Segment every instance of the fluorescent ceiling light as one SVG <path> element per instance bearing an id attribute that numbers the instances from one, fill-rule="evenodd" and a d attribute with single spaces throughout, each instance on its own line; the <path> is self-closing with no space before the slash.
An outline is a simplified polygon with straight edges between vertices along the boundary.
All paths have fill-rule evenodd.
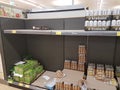
<path id="1" fill-rule="evenodd" d="M 57 6 L 65 6 L 72 5 L 72 0 L 55 0 L 54 2 L 53 0 L 53 4 Z"/>
<path id="2" fill-rule="evenodd" d="M 101 10 L 102 9 L 103 1 L 104 0 L 100 0 L 100 5 L 99 9 Z"/>
<path id="3" fill-rule="evenodd" d="M 120 5 L 116 6 L 115 5 L 114 9 L 120 9 Z"/>
<path id="4" fill-rule="evenodd" d="M 17 6 L 14 4 L 14 5 L 3 1 L 0 1 L 0 3 L 13 6 Z"/>
<path id="5" fill-rule="evenodd" d="M 37 4 L 37 6 L 40 7 L 44 8 L 45 6 L 41 4 L 40 4 L 34 0 L 25 0 L 31 3 Z M 38 6 L 38 5 L 39 5 L 40 6 Z"/>
<path id="6" fill-rule="evenodd" d="M 28 1 L 22 0 L 18 0 L 19 2 L 30 5 L 38 8 L 43 8 L 39 6 Z"/>
<path id="7" fill-rule="evenodd" d="M 0 1 L 0 3 L 6 4 L 9 5 L 11 4 L 3 1 Z"/>
<path id="8" fill-rule="evenodd" d="M 74 5 L 77 5 L 82 3 L 78 0 L 74 0 Z"/>
<path id="9" fill-rule="evenodd" d="M 26 0 L 32 3 L 38 3 L 32 0 Z"/>

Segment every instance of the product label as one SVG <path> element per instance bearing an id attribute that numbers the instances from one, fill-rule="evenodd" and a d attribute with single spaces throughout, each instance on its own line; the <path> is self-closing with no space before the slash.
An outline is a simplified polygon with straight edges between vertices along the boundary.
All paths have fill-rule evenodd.
<path id="1" fill-rule="evenodd" d="M 23 75 L 13 72 L 14 76 L 23 77 Z"/>
<path id="2" fill-rule="evenodd" d="M 58 32 L 57 30 L 56 35 L 61 35 L 62 34 L 59 30 Z"/>
<path id="3" fill-rule="evenodd" d="M 23 84 L 21 83 L 17 84 L 20 86 L 23 86 Z"/>
<path id="4" fill-rule="evenodd" d="M 120 36 L 120 32 L 117 32 L 117 36 Z"/>
<path id="5" fill-rule="evenodd" d="M 24 61 L 20 61 L 16 63 L 13 65 L 18 65 L 26 63 Z"/>
<path id="6" fill-rule="evenodd" d="M 12 30 L 12 33 L 15 34 L 16 32 L 16 30 Z"/>
<path id="7" fill-rule="evenodd" d="M 25 85 L 26 88 L 30 88 L 30 85 Z"/>

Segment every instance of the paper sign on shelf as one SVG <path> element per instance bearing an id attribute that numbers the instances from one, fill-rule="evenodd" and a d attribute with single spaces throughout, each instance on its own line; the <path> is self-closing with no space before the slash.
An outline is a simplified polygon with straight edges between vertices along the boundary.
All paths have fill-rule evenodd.
<path id="1" fill-rule="evenodd" d="M 50 77 L 45 75 L 45 76 L 42 77 L 46 80 L 49 80 L 50 78 Z"/>

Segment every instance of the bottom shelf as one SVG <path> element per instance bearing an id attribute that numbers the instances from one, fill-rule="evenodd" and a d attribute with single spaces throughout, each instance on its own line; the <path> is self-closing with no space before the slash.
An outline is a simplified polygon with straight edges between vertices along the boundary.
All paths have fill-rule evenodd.
<path id="1" fill-rule="evenodd" d="M 50 81 L 54 82 L 52 81 L 55 80 L 54 83 L 50 84 L 52 83 L 49 84 L 54 86 L 57 81 L 70 83 L 75 84 L 79 81 L 78 80 L 82 79 L 84 75 L 84 72 L 72 70 L 67 69 L 63 69 L 63 73 L 66 75 L 64 77 L 60 79 L 56 78 L 56 72 L 48 71 L 46 71 L 42 74 L 30 85 L 25 84 L 16 82 L 8 81 L 8 83 L 23 87 L 30 89 L 37 90 L 47 90 L 48 87 L 46 87 L 46 84 L 50 82 Z M 90 88 L 97 90 L 116 90 L 118 89 L 114 86 L 109 85 L 104 83 L 104 82 L 97 80 L 93 77 L 91 76 L 87 76 L 87 87 Z"/>
<path id="2" fill-rule="evenodd" d="M 103 81 L 97 80 L 92 76 L 87 76 L 87 87 L 90 88 L 97 90 L 116 90 L 118 89 L 114 86 L 107 84 L 106 85 Z"/>
<path id="3" fill-rule="evenodd" d="M 22 87 L 35 90 L 46 90 L 46 88 L 38 86 L 35 85 L 22 83 L 16 82 L 12 80 L 8 80 L 8 84 L 10 84 Z M 38 78 L 42 76 L 41 75 L 46 71 L 42 71 L 36 78 L 34 82 L 33 83 L 36 81 L 37 81 Z"/>
<path id="4" fill-rule="evenodd" d="M 12 82 L 12 83 L 8 81 L 9 84 L 12 85 L 18 86 L 29 89 L 36 90 L 48 90 L 46 88 L 34 86 L 35 85 L 29 85 L 17 82 Z"/>
<path id="5" fill-rule="evenodd" d="M 9 81 L 8 82 L 9 84 L 13 84 L 14 85 L 23 87 L 36 90 L 43 90 L 47 89 L 45 86 L 46 84 L 52 80 L 55 80 L 55 82 L 60 81 L 62 81 L 72 83 L 77 83 L 78 80 L 83 78 L 84 72 L 76 71 L 74 70 L 64 69 L 63 72 L 65 75 L 63 78 L 59 79 L 56 78 L 56 72 L 48 71 L 46 71 L 41 75 L 30 85 L 17 82 Z"/>

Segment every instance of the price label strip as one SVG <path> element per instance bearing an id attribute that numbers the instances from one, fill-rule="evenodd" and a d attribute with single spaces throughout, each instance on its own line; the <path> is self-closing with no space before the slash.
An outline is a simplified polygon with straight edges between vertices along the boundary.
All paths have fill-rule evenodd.
<path id="1" fill-rule="evenodd" d="M 7 80 L 9 81 L 7 82 L 12 84 L 14 82 L 10 80 Z"/>
<path id="2" fill-rule="evenodd" d="M 30 88 L 30 85 L 25 85 L 26 88 Z"/>
<path id="3" fill-rule="evenodd" d="M 12 33 L 15 34 L 16 32 L 16 30 L 12 30 Z"/>
<path id="4" fill-rule="evenodd" d="M 57 35 L 62 35 L 61 31 L 57 31 L 56 34 Z"/>
<path id="5" fill-rule="evenodd" d="M 120 36 L 120 30 L 118 33 L 117 31 L 117 36 Z"/>
<path id="6" fill-rule="evenodd" d="M 21 83 L 17 84 L 20 86 L 23 86 L 23 84 Z"/>

